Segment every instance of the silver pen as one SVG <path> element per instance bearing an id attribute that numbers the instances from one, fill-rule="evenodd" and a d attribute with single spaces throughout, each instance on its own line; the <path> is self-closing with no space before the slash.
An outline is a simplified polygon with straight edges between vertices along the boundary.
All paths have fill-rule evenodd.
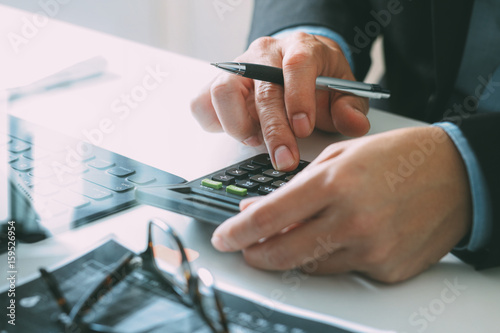
<path id="1" fill-rule="evenodd" d="M 339 91 L 363 97 L 378 99 L 390 98 L 390 91 L 384 89 L 379 85 L 327 77 L 319 76 L 316 80 L 316 86 L 318 89 Z M 253 79 L 284 85 L 283 70 L 280 68 L 256 64 L 232 62 L 224 62 L 220 63 L 211 63 L 211 65 L 234 74 Z"/>

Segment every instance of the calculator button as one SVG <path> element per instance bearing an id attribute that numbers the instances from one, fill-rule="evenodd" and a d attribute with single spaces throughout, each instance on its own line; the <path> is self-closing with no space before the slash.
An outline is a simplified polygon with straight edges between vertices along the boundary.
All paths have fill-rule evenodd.
<path id="1" fill-rule="evenodd" d="M 300 159 L 299 164 L 297 168 L 297 170 L 301 170 L 305 168 L 305 167 L 309 165 L 309 162 L 301 160 Z"/>
<path id="2" fill-rule="evenodd" d="M 262 185 L 266 185 L 274 181 L 274 179 L 270 177 L 267 177 L 261 174 L 257 175 L 256 175 L 250 178 L 250 180 L 260 183 Z"/>
<path id="3" fill-rule="evenodd" d="M 287 185 L 287 182 L 280 180 L 278 180 L 274 182 L 271 185 L 274 187 L 278 188 L 284 186 L 286 183 Z"/>
<path id="4" fill-rule="evenodd" d="M 270 194 L 276 190 L 276 188 L 271 186 L 260 186 L 258 190 L 258 193 L 264 195 Z"/>
<path id="5" fill-rule="evenodd" d="M 260 185 L 260 183 L 251 180 L 245 179 L 247 180 L 237 180 L 236 183 L 237 186 L 240 187 L 247 189 L 249 191 L 257 191 L 257 190 Z"/>
<path id="6" fill-rule="evenodd" d="M 248 173 L 247 171 L 241 170 L 236 168 L 232 168 L 225 171 L 226 174 L 234 177 L 238 179 L 241 179 L 246 177 Z"/>
<path id="7" fill-rule="evenodd" d="M 270 169 L 263 172 L 263 175 L 271 177 L 276 179 L 280 179 L 285 177 L 287 173 L 279 171 L 272 169 Z"/>
<path id="8" fill-rule="evenodd" d="M 222 182 L 217 181 L 208 179 L 204 179 L 201 181 L 201 185 L 215 189 L 221 189 L 223 185 Z"/>
<path id="9" fill-rule="evenodd" d="M 243 188 L 234 185 L 230 185 L 226 187 L 226 192 L 229 193 L 241 196 L 246 196 L 247 194 L 247 189 Z"/>
<path id="10" fill-rule="evenodd" d="M 272 165 L 271 159 L 270 159 L 269 155 L 265 154 L 264 154 L 256 156 L 252 159 L 252 163 L 260 166 L 267 167 L 271 167 Z"/>
<path id="11" fill-rule="evenodd" d="M 222 174 L 219 174 L 212 177 L 212 180 L 222 182 L 223 184 L 223 185 L 227 186 L 235 183 L 235 178 L 231 176 Z"/>
<path id="12" fill-rule="evenodd" d="M 275 323 L 273 326 L 273 331 L 279 333 L 286 333 L 288 331 L 288 327 L 284 325 L 279 323 Z"/>
<path id="13" fill-rule="evenodd" d="M 248 163 L 247 163 L 239 166 L 240 169 L 243 170 L 256 174 L 261 172 L 262 169 L 263 168 L 259 166 L 254 164 Z"/>
<path id="14" fill-rule="evenodd" d="M 287 181 L 287 182 L 292 180 L 293 179 L 295 175 L 292 175 L 285 177 L 285 181 Z"/>

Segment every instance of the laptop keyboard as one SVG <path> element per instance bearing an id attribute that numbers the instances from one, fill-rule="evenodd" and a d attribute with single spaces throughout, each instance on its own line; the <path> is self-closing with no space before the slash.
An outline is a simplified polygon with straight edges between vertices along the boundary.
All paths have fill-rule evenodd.
<path id="1" fill-rule="evenodd" d="M 21 234 L 20 239 L 28 242 L 40 240 L 54 233 L 79 226 L 138 204 L 133 191 L 144 186 L 179 184 L 185 182 L 184 179 L 104 149 L 38 128 L 34 130 L 31 124 L 31 129 L 27 131 L 16 130 L 8 134 L 0 133 L 0 153 L 7 151 L 8 176 L 11 186 L 10 194 L 12 211 L 10 219 L 15 221 Z"/>

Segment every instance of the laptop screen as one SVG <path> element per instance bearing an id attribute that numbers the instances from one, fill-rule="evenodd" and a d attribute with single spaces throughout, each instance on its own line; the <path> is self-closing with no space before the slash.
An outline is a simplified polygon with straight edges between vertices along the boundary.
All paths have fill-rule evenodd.
<path id="1" fill-rule="evenodd" d="M 7 143 L 8 124 L 7 103 L 7 93 L 0 91 L 0 147 L 3 147 L 0 150 L 0 224 L 4 225 L 3 224 L 7 222 L 9 218 L 9 214 L 10 198 L 8 191 L 9 190 L 7 176 L 7 156 L 8 152 L 4 147 Z"/>

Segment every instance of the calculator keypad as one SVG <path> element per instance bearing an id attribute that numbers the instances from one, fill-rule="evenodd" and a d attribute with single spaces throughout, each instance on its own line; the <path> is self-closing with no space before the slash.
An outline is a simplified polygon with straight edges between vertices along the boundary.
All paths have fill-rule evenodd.
<path id="1" fill-rule="evenodd" d="M 269 155 L 265 154 L 261 154 L 217 172 L 199 180 L 200 189 L 210 191 L 212 195 L 217 193 L 223 196 L 227 196 L 241 199 L 245 197 L 267 195 L 284 186 L 299 172 L 309 164 L 305 161 L 300 161 L 298 168 L 290 172 L 284 172 L 273 169 Z"/>

